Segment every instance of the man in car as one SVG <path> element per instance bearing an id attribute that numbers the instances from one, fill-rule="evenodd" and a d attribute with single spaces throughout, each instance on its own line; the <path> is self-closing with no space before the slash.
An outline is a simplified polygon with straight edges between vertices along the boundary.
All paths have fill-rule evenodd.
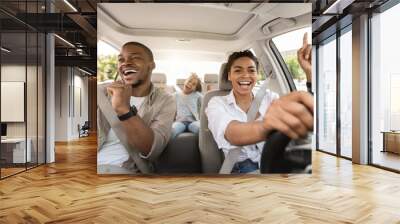
<path id="1" fill-rule="evenodd" d="M 135 42 L 128 42 L 123 45 L 118 58 L 118 70 L 121 80 L 107 85 L 98 85 L 98 92 L 99 107 L 98 114 L 98 173 L 102 174 L 107 173 L 122 173 L 127 174 L 140 172 L 144 173 L 153 172 L 152 163 L 160 155 L 167 144 L 171 134 L 171 129 L 176 110 L 176 104 L 173 96 L 153 86 L 151 79 L 151 75 L 155 65 L 153 55 L 150 49 L 141 43 Z"/>

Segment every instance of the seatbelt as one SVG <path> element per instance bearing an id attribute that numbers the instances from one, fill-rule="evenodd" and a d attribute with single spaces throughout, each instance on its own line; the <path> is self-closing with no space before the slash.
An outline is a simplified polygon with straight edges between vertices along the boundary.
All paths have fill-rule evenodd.
<path id="1" fill-rule="evenodd" d="M 98 86 L 97 97 L 98 95 L 98 106 L 104 115 L 106 119 L 109 123 L 115 134 L 118 138 L 123 146 L 125 147 L 138 168 L 141 172 L 145 174 L 150 173 L 150 169 L 147 165 L 146 161 L 142 161 L 144 160 L 139 156 L 139 151 L 128 144 L 127 143 L 127 137 L 124 132 L 120 127 L 120 122 L 113 108 L 112 107 L 110 102 L 106 94 L 106 89 L 102 86 Z M 127 149 L 133 149 L 134 151 L 129 150 Z"/>
<path id="2" fill-rule="evenodd" d="M 266 93 L 267 85 L 268 84 L 267 80 L 264 80 L 263 84 L 262 84 L 257 92 L 255 97 L 251 104 L 249 109 L 247 113 L 247 120 L 248 122 L 256 120 L 255 119 L 258 111 L 260 107 L 262 101 Z M 227 154 L 219 172 L 221 174 L 230 174 L 232 171 L 234 165 L 237 161 L 241 151 L 242 147 L 236 147 L 238 148 L 230 149 L 228 153 L 229 154 Z"/>

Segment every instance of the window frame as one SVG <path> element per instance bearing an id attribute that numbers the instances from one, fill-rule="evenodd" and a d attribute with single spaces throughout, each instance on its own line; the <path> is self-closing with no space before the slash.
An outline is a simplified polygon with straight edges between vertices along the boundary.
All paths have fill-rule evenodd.
<path id="1" fill-rule="evenodd" d="M 316 121 L 316 150 L 322 152 L 342 158 L 348 160 L 352 161 L 352 158 L 342 155 L 341 151 L 341 119 L 340 114 L 341 110 L 340 106 L 341 102 L 340 91 L 341 72 L 340 57 L 340 37 L 348 32 L 352 32 L 352 21 L 348 21 L 350 17 L 345 16 L 342 20 L 337 21 L 339 23 L 343 22 L 345 25 L 341 27 L 335 32 L 329 35 L 322 39 L 318 39 L 315 44 L 313 43 L 316 47 L 316 84 L 315 82 L 316 90 L 316 114 L 319 114 L 319 108 L 318 106 L 320 89 L 318 88 L 320 80 L 319 78 L 319 68 L 320 66 L 318 62 L 319 56 L 320 58 L 319 51 L 320 45 L 323 43 L 327 43 L 334 40 L 336 41 L 336 103 L 336 153 L 331 153 L 319 148 L 320 144 L 319 141 L 319 137 L 318 133 L 320 128 L 318 115 Z M 331 25 L 336 27 L 336 24 Z"/>
<path id="2" fill-rule="evenodd" d="M 278 64 L 282 71 L 284 75 L 286 81 L 289 87 L 291 93 L 292 92 L 297 90 L 297 89 L 294 82 L 293 77 L 288 68 L 283 58 L 272 39 L 272 37 L 268 42 L 269 47 L 271 48 L 272 52 L 278 63 Z"/>
<path id="3" fill-rule="evenodd" d="M 368 84 L 367 88 L 368 94 L 367 104 L 368 109 L 367 114 L 368 123 L 367 128 L 368 135 L 367 140 L 368 138 L 367 160 L 367 164 L 371 166 L 397 173 L 400 173 L 400 170 L 399 170 L 382 165 L 373 162 L 373 156 L 374 150 L 373 141 L 372 118 L 373 120 L 372 106 L 373 108 L 372 95 L 372 78 L 373 74 L 372 61 L 372 20 L 375 14 L 381 14 L 399 4 L 400 4 L 399 0 L 389 0 L 378 7 L 368 12 L 368 29 L 367 33 L 368 45 L 368 51 L 367 55 L 368 59 L 368 66 L 367 70 Z"/>
<path id="4" fill-rule="evenodd" d="M 339 54 L 338 49 L 340 49 L 340 44 L 338 40 L 341 36 L 336 32 L 322 40 L 317 43 L 316 54 L 317 60 L 316 62 L 317 66 L 316 73 L 316 77 L 318 77 L 315 84 L 316 88 L 317 101 L 316 102 L 317 125 L 316 131 L 317 135 L 316 142 L 316 150 L 322 152 L 332 155 L 341 157 L 340 156 L 339 148 L 340 146 L 340 139 L 339 140 L 337 139 L 340 138 L 340 130 L 338 133 L 339 126 L 338 128 L 338 120 L 340 120 L 340 118 L 338 118 L 338 109 L 339 111 L 338 105 L 340 105 L 340 103 L 338 95 L 338 84 L 340 80 L 338 77 L 339 75 L 338 62 Z M 319 133 L 320 129 L 319 122 L 319 110 L 318 103 L 320 99 L 319 95 L 320 96 L 319 92 L 320 90 L 319 85 L 320 81 L 319 74 L 320 63 L 318 63 L 320 56 L 319 52 L 321 45 L 327 44 L 328 43 L 332 41 L 336 41 L 335 46 L 336 44 L 336 58 L 335 62 L 336 72 L 335 70 L 336 76 L 336 99 L 335 97 L 336 102 L 335 115 L 336 115 L 335 119 L 336 125 L 336 139 L 335 141 L 336 149 L 335 153 L 330 152 L 326 150 L 322 149 L 319 148 L 320 144 Z"/>
<path id="5" fill-rule="evenodd" d="M 339 96 L 337 102 L 340 105 L 337 105 L 337 134 L 341 136 L 339 136 L 339 141 L 337 142 L 338 146 L 337 153 L 341 158 L 346 158 L 344 159 L 352 160 L 352 155 L 351 157 L 345 156 L 342 153 L 342 147 L 341 149 L 342 143 L 341 135 L 342 133 L 342 126 L 341 111 L 342 113 L 341 106 L 342 101 L 341 94 L 341 79 L 342 75 L 341 56 L 341 37 L 345 34 L 349 32 L 352 32 L 352 23 L 348 24 L 337 32 L 339 35 L 337 38 L 337 49 L 337 74 L 338 72 L 337 81 L 337 87 L 338 95 L 336 96 Z"/>
<path id="6" fill-rule="evenodd" d="M 6 34 L 17 34 L 24 35 L 24 48 L 19 51 L 26 53 L 20 58 L 24 58 L 25 64 L 23 65 L 25 74 L 24 89 L 24 132 L 23 137 L 25 144 L 24 148 L 25 152 L 25 164 L 22 170 L 5 175 L 2 171 L 2 167 L 0 165 L 0 180 L 2 180 L 30 170 L 46 164 L 48 159 L 47 150 L 48 143 L 47 138 L 48 133 L 47 127 L 48 123 L 47 118 L 47 101 L 48 95 L 47 84 L 48 68 L 47 70 L 48 44 L 49 42 L 47 33 L 30 25 L 25 23 L 14 15 L 14 14 L 2 8 L 0 13 L 4 14 L 13 21 L 21 24 L 21 29 L 13 30 L 0 30 L 0 47 L 2 44 L 2 36 Z M 34 65 L 36 70 L 28 75 L 36 75 L 35 93 L 36 97 L 36 121 L 28 119 L 28 106 L 27 108 L 28 100 L 27 96 L 28 74 L 28 65 Z M 32 162 L 28 162 L 28 155 L 27 151 L 28 145 L 28 126 L 30 121 L 34 127 L 36 132 L 34 136 L 30 136 L 32 142 L 35 137 L 36 139 L 36 149 L 32 147 L 31 156 L 36 152 L 36 161 Z M 32 42 L 36 57 L 32 62 L 28 62 L 28 48 L 30 48 L 28 40 L 30 38 L 28 34 L 32 35 L 37 38 Z M 42 66 L 41 75 L 41 82 L 43 90 L 40 94 L 42 97 L 42 105 L 39 105 L 39 66 Z M 20 13 L 25 16 L 29 13 L 33 13 L 27 11 L 27 2 L 23 2 L 24 11 Z M 3 57 L 0 53 L 0 81 L 2 81 L 1 73 L 2 73 L 1 69 L 3 65 Z M 39 135 L 43 133 L 41 151 L 39 148 Z M 37 12 L 39 3 L 46 3 L 43 1 L 35 1 L 30 3 L 36 4 L 36 10 Z M 42 132 L 39 133 L 39 119 L 42 126 Z M 39 114 L 39 106 L 41 107 L 43 114 Z M 0 144 L 0 158 L 2 149 Z M 39 158 L 39 150 L 42 153 Z M 46 12 L 48 11 L 48 7 L 46 7 Z"/>

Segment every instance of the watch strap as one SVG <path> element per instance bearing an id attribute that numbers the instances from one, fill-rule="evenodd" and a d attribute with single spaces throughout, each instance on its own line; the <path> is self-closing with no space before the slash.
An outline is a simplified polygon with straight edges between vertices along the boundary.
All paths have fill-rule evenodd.
<path id="1" fill-rule="evenodd" d="M 135 106 L 131 106 L 129 112 L 126 113 L 122 115 L 119 115 L 118 117 L 120 121 L 124 121 L 130 118 L 131 117 L 136 116 L 137 112 L 137 110 Z"/>

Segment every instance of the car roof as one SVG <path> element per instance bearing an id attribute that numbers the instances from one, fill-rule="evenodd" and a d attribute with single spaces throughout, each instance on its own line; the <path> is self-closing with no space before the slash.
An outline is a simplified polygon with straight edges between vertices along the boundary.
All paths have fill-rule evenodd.
<path id="1" fill-rule="evenodd" d="M 311 4 L 277 3 L 178 3 L 174 4 L 168 3 L 137 3 L 133 4 L 125 3 L 113 4 L 101 2 L 98 6 L 98 38 L 119 49 L 122 44 L 129 41 L 137 41 L 143 43 L 153 50 L 155 57 L 162 60 L 171 56 L 171 54 L 196 55 L 197 60 L 223 61 L 227 53 L 249 47 L 249 43 L 275 35 L 281 31 L 280 27 L 284 28 L 285 25 L 299 26 L 303 20 L 309 22 L 311 18 Z M 271 23 L 273 27 L 264 28 L 266 23 Z M 276 20 L 283 20 L 285 23 L 277 23 Z M 308 15 L 306 19 L 301 16 Z"/>

